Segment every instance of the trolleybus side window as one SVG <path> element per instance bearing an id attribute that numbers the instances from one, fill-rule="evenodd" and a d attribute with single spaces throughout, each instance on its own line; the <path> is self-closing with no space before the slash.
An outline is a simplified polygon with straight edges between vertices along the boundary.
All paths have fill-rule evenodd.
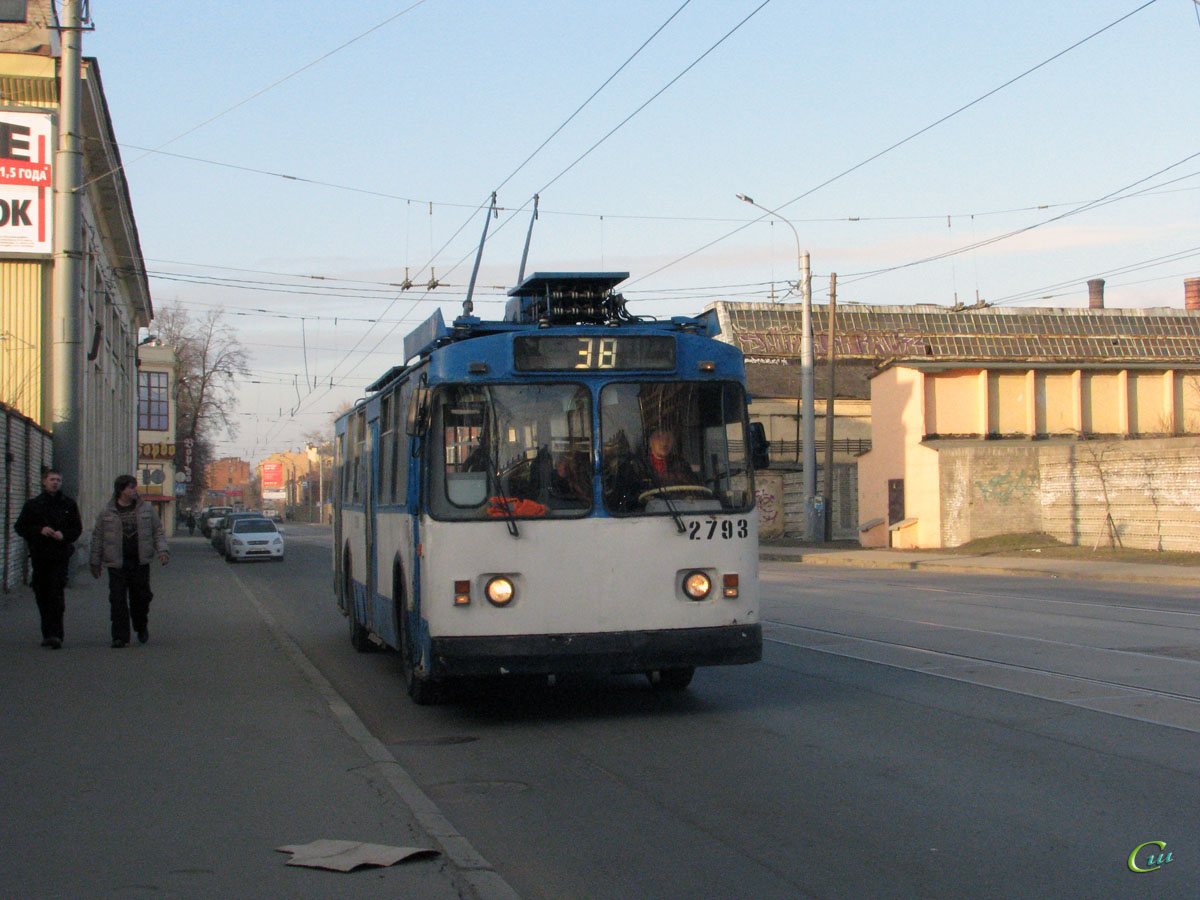
<path id="1" fill-rule="evenodd" d="M 432 513 L 438 518 L 465 519 L 586 515 L 592 507 L 592 406 L 588 389 L 576 384 L 528 384 L 520 385 L 451 385 L 440 388 L 436 394 L 430 430 L 430 500 Z"/>
<path id="2" fill-rule="evenodd" d="M 346 450 L 347 454 L 344 473 L 343 496 L 350 504 L 359 505 L 365 501 L 365 450 L 366 434 L 365 411 L 360 409 L 349 418 Z"/>
<path id="3" fill-rule="evenodd" d="M 407 408 L 402 401 L 398 387 L 381 397 L 380 418 L 380 499 L 383 504 L 404 503 L 406 492 L 405 488 L 407 445 L 401 419 Z"/>
<path id="4" fill-rule="evenodd" d="M 380 406 L 379 427 L 380 431 L 379 450 L 379 502 L 385 505 L 393 502 L 393 479 L 392 452 L 394 446 L 393 421 L 394 392 L 389 392 L 380 397 Z"/>
<path id="5" fill-rule="evenodd" d="M 408 463 L 410 456 L 409 448 L 410 444 L 406 428 L 406 421 L 412 393 L 411 382 L 407 382 L 397 389 L 393 404 L 393 414 L 394 422 L 392 430 L 394 443 L 391 460 L 391 466 L 393 489 L 393 503 L 405 503 L 407 498 Z"/>
<path id="6" fill-rule="evenodd" d="M 685 512 L 746 512 L 753 504 L 753 482 L 745 441 L 746 406 L 744 389 L 731 382 L 612 383 L 601 388 L 600 405 L 604 505 L 614 515 Z"/>
<path id="7" fill-rule="evenodd" d="M 335 437 L 334 448 L 334 481 L 338 503 L 340 504 L 344 497 L 343 475 L 345 454 L 344 450 L 345 438 L 345 434 L 337 434 Z"/>

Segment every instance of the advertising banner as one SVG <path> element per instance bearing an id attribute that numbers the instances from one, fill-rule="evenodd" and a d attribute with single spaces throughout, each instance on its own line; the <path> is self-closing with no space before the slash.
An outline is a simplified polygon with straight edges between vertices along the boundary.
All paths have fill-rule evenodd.
<path id="1" fill-rule="evenodd" d="M 52 167 L 54 148 L 53 116 L 46 113 L 28 113 L 0 110 L 0 254 L 30 256 L 51 255 L 53 248 L 53 182 Z"/>
<path id="2" fill-rule="evenodd" d="M 262 482 L 261 486 L 263 490 L 277 490 L 282 489 L 284 485 L 283 476 L 283 464 L 279 462 L 264 462 L 262 465 Z"/>

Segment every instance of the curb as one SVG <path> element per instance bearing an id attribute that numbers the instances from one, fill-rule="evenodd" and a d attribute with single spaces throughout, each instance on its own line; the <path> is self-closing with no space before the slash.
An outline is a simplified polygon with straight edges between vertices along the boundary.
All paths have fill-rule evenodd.
<path id="1" fill-rule="evenodd" d="M 958 562 L 945 558 L 926 560 L 900 560 L 878 559 L 824 552 L 806 554 L 802 552 L 787 553 L 768 548 L 760 550 L 760 560 L 816 565 L 902 571 L 930 571 L 960 574 L 974 574 L 1077 579 L 1200 587 L 1200 571 L 1195 575 L 1170 572 L 1154 573 L 1106 569 L 1092 566 L 1070 568 L 1050 567 L 1038 563 L 1014 565 Z"/>

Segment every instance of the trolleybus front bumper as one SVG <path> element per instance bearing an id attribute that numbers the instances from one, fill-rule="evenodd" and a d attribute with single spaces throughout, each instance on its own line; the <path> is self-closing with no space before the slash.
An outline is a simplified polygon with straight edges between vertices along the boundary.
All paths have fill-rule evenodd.
<path id="1" fill-rule="evenodd" d="M 626 632 L 432 638 L 433 678 L 506 674 L 624 673 L 643 672 L 692 666 L 713 666 L 756 662 L 762 658 L 762 626 L 758 623 L 715 627 Z"/>

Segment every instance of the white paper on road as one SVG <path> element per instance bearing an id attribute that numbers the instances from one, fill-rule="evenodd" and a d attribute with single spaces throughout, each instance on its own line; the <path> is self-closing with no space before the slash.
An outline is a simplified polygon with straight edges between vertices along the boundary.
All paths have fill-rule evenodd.
<path id="1" fill-rule="evenodd" d="M 405 860 L 432 855 L 437 855 L 438 851 L 429 848 L 397 847 L 359 842 L 321 839 L 302 845 L 291 845 L 275 848 L 279 851 L 293 854 L 287 865 L 303 866 L 328 869 L 336 871 L 349 872 L 361 866 L 390 866 Z"/>

